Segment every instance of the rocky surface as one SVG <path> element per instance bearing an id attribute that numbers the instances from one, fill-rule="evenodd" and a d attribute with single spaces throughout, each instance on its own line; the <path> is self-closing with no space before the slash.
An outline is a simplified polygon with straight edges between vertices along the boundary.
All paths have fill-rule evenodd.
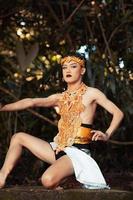
<path id="1" fill-rule="evenodd" d="M 109 173 L 107 177 L 107 182 L 110 184 L 111 188 L 110 190 L 106 189 L 100 190 L 93 190 L 83 189 L 81 184 L 75 180 L 76 179 L 72 176 L 69 177 L 62 182 L 61 187 L 63 187 L 63 189 L 53 190 L 48 190 L 43 187 L 44 186 L 36 185 L 22 185 L 20 186 L 7 184 L 5 188 L 1 189 L 0 190 L 0 200 L 31 200 L 29 199 L 36 200 L 88 200 L 92 199 L 97 200 L 133 200 L 133 175 L 132 173 L 128 174 L 124 174 L 124 176 L 121 174 L 113 174 Z"/>
<path id="2" fill-rule="evenodd" d="M 5 188 L 0 190 L 0 200 L 31 200 L 29 199 L 36 200 L 75 200 L 87 200 L 91 199 L 98 200 L 132 200 L 133 198 L 133 192 L 129 191 L 119 190 L 112 190 L 114 189 L 108 190 L 98 190 L 78 189 L 73 189 L 53 190 L 47 190 L 45 189 L 41 186 L 29 186 L 25 187 L 21 186 L 14 186 L 16 187 Z"/>

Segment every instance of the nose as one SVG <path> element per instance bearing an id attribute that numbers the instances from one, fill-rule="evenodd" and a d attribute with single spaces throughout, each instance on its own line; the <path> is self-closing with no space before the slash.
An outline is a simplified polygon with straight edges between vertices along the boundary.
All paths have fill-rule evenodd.
<path id="1" fill-rule="evenodd" d="M 70 73 L 71 71 L 70 67 L 68 66 L 66 69 L 66 73 Z"/>

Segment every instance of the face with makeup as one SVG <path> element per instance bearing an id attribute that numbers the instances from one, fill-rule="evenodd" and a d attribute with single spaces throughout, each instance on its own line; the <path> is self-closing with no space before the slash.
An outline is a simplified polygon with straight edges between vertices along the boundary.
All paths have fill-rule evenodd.
<path id="1" fill-rule="evenodd" d="M 67 61 L 67 60 L 63 63 L 62 68 L 62 70 L 64 81 L 69 84 L 75 83 L 77 82 L 81 82 L 82 80 L 82 76 L 83 76 L 85 72 L 85 68 L 83 67 L 77 62 L 73 60 Z"/>

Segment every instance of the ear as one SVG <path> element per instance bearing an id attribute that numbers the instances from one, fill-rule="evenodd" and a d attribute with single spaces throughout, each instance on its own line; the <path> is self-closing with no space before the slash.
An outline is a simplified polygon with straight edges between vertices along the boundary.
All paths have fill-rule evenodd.
<path id="1" fill-rule="evenodd" d="M 84 75 L 85 71 L 86 71 L 85 67 L 82 67 L 81 75 Z"/>

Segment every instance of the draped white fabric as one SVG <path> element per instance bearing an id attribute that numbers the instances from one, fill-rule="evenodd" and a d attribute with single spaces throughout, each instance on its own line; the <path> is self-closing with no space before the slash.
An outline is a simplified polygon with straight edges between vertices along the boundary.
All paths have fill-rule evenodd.
<path id="1" fill-rule="evenodd" d="M 94 189 L 99 189 L 108 188 L 109 190 L 109 186 L 107 185 L 105 180 L 99 167 L 94 159 L 89 155 L 84 152 L 73 146 L 71 147 L 66 147 L 64 150 L 68 156 L 71 160 L 72 162 L 75 174 L 76 180 L 83 184 L 84 189 L 85 188 Z M 53 149 L 57 148 L 56 147 L 56 143 L 52 142 L 53 143 L 50 143 Z"/>

